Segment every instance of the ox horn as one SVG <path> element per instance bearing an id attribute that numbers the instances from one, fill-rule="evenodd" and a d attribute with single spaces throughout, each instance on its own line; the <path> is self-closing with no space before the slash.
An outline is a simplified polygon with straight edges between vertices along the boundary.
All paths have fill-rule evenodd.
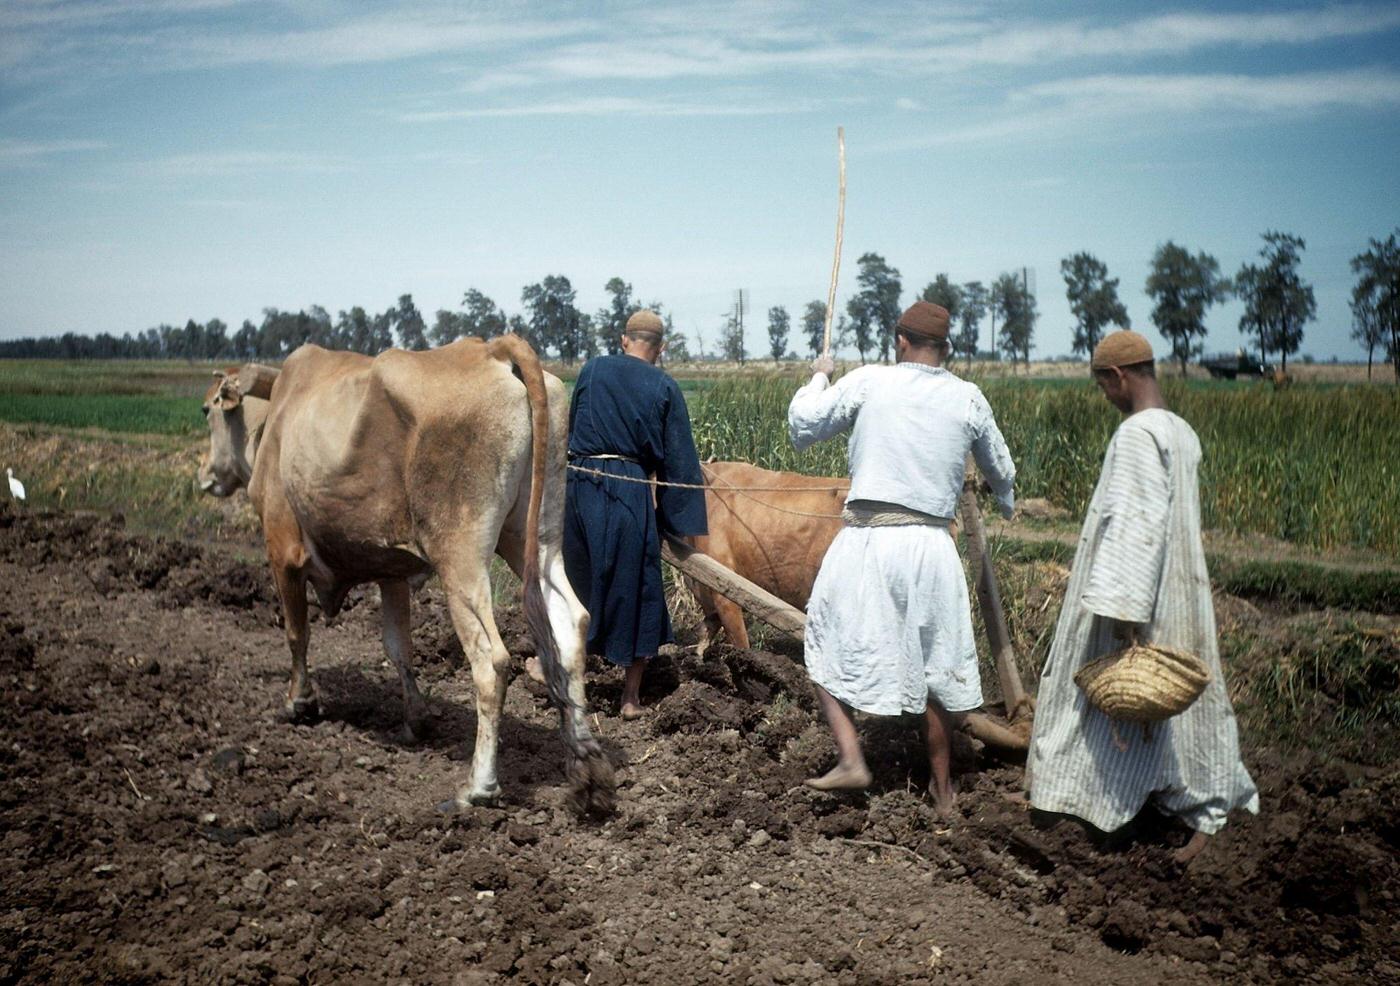
<path id="1" fill-rule="evenodd" d="M 221 381 L 218 388 L 213 404 L 223 411 L 232 411 L 241 404 L 242 396 L 239 389 L 237 375 L 229 375 L 225 374 L 220 377 Z"/>

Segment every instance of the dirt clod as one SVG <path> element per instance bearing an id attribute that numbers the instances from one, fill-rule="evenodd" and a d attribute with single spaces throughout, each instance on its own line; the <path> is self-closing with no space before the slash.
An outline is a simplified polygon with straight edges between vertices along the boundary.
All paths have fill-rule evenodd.
<path id="1" fill-rule="evenodd" d="M 816 795 L 800 785 L 833 754 L 798 659 L 726 649 L 701 661 L 682 651 L 660 660 L 642 695 L 651 715 L 626 725 L 614 716 L 619 676 L 602 665 L 590 671 L 590 719 L 607 758 L 571 781 L 614 798 L 602 764 L 619 765 L 614 811 L 573 813 L 570 767 L 555 711 L 519 680 L 510 687 L 500 746 L 501 804 L 442 816 L 432 809 L 468 779 L 476 722 L 474 695 L 441 596 L 428 588 L 414 598 L 419 677 L 437 728 L 424 744 L 402 744 L 399 684 L 381 649 L 372 588 L 332 624 L 313 622 L 309 660 L 323 709 L 317 724 L 279 724 L 290 664 L 266 571 L 219 547 L 132 536 L 112 519 L 0 508 L 0 851 L 0 982 L 182 982 L 661 983 L 1104 982 L 1135 984 L 1279 981 L 1370 982 L 1400 979 L 1400 771 L 1245 750 L 1264 802 L 1261 816 L 1237 815 L 1186 871 L 1170 860 L 1188 833 L 1150 812 L 1107 841 L 1072 822 L 1034 817 L 1005 797 L 1020 786 L 1021 770 L 959 750 L 959 817 L 940 820 L 924 793 L 927 769 L 916 730 L 905 722 L 861 723 L 874 781 L 863 795 Z M 496 600 L 506 640 L 523 632 L 514 599 Z"/>

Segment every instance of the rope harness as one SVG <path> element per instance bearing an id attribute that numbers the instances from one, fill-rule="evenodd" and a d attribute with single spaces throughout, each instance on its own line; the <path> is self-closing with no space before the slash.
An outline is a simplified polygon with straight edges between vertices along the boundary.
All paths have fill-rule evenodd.
<path id="1" fill-rule="evenodd" d="M 696 484 L 663 481 L 653 478 L 641 478 L 615 474 L 569 462 L 568 469 L 577 473 L 595 476 L 616 481 L 660 487 L 700 490 L 713 489 L 717 491 L 731 492 L 775 511 L 797 516 L 822 519 L 843 519 L 843 511 L 833 513 L 804 511 L 777 505 L 750 495 L 761 492 L 778 493 L 801 492 L 843 492 L 845 488 L 841 486 L 826 485 L 820 486 L 769 486 L 737 487 L 722 481 Z M 634 462 L 631 458 L 615 455 L 591 455 L 578 458 L 607 459 Z M 714 476 L 707 470 L 706 476 Z"/>

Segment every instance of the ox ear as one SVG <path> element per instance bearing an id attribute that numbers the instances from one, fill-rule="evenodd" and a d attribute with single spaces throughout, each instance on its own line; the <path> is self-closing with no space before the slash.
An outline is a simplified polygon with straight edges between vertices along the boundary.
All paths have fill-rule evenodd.
<path id="1" fill-rule="evenodd" d="M 277 368 L 255 363 L 250 363 L 243 366 L 235 376 L 241 396 L 249 396 L 266 400 L 270 399 L 272 388 L 280 372 Z"/>
<path id="2" fill-rule="evenodd" d="M 237 375 L 221 375 L 221 382 L 212 404 L 225 412 L 234 410 L 241 404 L 242 396 Z"/>

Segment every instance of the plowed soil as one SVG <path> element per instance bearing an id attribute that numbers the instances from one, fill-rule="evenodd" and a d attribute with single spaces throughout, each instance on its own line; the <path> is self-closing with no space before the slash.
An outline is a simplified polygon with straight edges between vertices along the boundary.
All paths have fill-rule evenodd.
<path id="1" fill-rule="evenodd" d="M 913 725 L 872 719 L 863 726 L 876 781 L 868 797 L 817 796 L 799 784 L 832 755 L 797 657 L 752 651 L 663 658 L 648 679 L 646 719 L 626 724 L 615 716 L 621 679 L 609 668 L 590 669 L 590 703 L 620 777 L 619 808 L 610 819 L 580 820 L 567 811 L 557 717 L 521 676 L 511 687 L 501 746 L 502 805 L 445 816 L 432 808 L 466 779 L 475 723 L 472 687 L 439 598 L 430 587 L 415 599 L 415 639 L 436 732 L 420 746 L 401 742 L 398 682 L 379 649 L 377 591 L 362 592 L 333 624 L 313 625 L 311 659 L 325 717 L 311 726 L 275 722 L 289 664 L 266 571 L 222 548 L 132 537 L 112 519 L 0 510 L 0 973 L 0 982 L 607 983 L 1174 982 L 1400 982 L 1400 774 L 1246 752 L 1262 793 L 1263 814 L 1237 817 L 1187 871 L 1170 860 L 1187 833 L 1150 814 L 1109 842 L 1029 814 L 1008 797 L 1019 788 L 1020 770 L 962 742 L 956 752 L 962 787 L 959 818 L 943 825 L 919 793 L 927 779 Z M 498 612 L 513 651 L 532 647 L 513 609 Z"/>

